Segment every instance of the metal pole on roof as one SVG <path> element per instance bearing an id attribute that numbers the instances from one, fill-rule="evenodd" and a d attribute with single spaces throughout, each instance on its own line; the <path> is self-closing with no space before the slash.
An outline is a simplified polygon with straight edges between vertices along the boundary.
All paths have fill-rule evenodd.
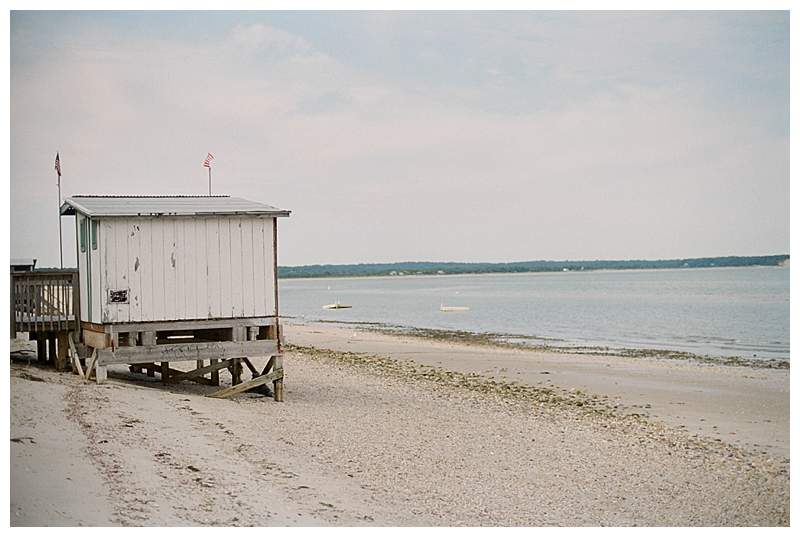
<path id="1" fill-rule="evenodd" d="M 212 194 L 211 181 L 211 168 L 210 164 L 208 168 L 209 182 L 209 196 L 213 195 Z"/>

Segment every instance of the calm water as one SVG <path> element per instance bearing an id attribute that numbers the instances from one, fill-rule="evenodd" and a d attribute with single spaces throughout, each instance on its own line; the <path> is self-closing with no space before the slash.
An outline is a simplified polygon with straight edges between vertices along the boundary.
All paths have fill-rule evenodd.
<path id="1" fill-rule="evenodd" d="M 561 340 L 556 345 L 597 345 L 627 348 L 654 348 L 687 351 L 701 354 L 789 359 L 789 268 L 744 268 L 548 273 L 497 275 L 430 276 L 347 279 L 281 280 L 281 313 L 313 320 L 369 321 L 417 327 L 520 334 Z M 438 310 L 441 303 L 456 306 L 468 306 L 471 311 L 445 313 Z M 338 300 L 354 308 L 343 310 L 323 310 L 322 305 Z"/>

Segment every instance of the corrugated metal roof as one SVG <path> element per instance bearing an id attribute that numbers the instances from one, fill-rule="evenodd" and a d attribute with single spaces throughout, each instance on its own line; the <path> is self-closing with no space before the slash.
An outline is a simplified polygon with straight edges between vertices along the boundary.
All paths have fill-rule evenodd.
<path id="1" fill-rule="evenodd" d="M 60 209 L 61 215 L 74 215 L 77 211 L 88 216 L 156 216 L 179 215 L 225 215 L 240 214 L 282 216 L 289 217 L 290 211 L 237 197 L 223 196 L 74 196 L 66 199 Z"/>

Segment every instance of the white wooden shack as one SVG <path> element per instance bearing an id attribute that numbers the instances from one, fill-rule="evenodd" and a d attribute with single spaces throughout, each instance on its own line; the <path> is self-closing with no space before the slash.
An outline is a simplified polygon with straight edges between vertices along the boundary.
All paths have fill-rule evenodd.
<path id="1" fill-rule="evenodd" d="M 131 369 L 152 376 L 157 371 L 166 383 L 185 379 L 219 385 L 218 371 L 230 369 L 236 393 L 273 380 L 276 399 L 282 398 L 282 374 L 277 276 L 277 218 L 289 216 L 290 212 L 257 202 L 229 196 L 76 196 L 65 199 L 60 215 L 74 215 L 79 276 L 81 341 L 95 352 L 93 360 L 98 383 L 106 379 L 108 364 L 132 364 Z M 197 367 L 190 372 L 170 368 L 170 362 L 195 361 Z M 271 356 L 264 371 L 257 371 L 248 357 Z M 252 380 L 241 383 L 242 362 L 251 370 Z"/>

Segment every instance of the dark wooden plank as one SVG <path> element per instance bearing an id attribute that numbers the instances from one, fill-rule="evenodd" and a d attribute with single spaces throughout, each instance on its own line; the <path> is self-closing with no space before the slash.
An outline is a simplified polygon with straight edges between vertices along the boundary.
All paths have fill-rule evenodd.
<path id="1" fill-rule="evenodd" d="M 227 368 L 229 365 L 230 359 L 229 359 L 193 370 L 177 374 L 172 378 L 176 381 L 193 378 L 193 377 L 200 376 Z"/>
<path id="2" fill-rule="evenodd" d="M 270 371 L 273 367 L 276 359 L 274 355 L 268 359 L 267 363 L 261 373 L 262 375 L 265 374 Z"/>
<path id="3" fill-rule="evenodd" d="M 251 372 L 253 378 L 260 375 L 258 371 L 252 363 L 247 357 L 242 357 L 242 360 Z"/>
<path id="4" fill-rule="evenodd" d="M 259 386 L 271 381 L 283 378 L 283 369 L 276 369 L 270 373 L 262 375 L 248 381 L 220 390 L 209 395 L 209 397 L 220 398 L 229 397 Z"/>

